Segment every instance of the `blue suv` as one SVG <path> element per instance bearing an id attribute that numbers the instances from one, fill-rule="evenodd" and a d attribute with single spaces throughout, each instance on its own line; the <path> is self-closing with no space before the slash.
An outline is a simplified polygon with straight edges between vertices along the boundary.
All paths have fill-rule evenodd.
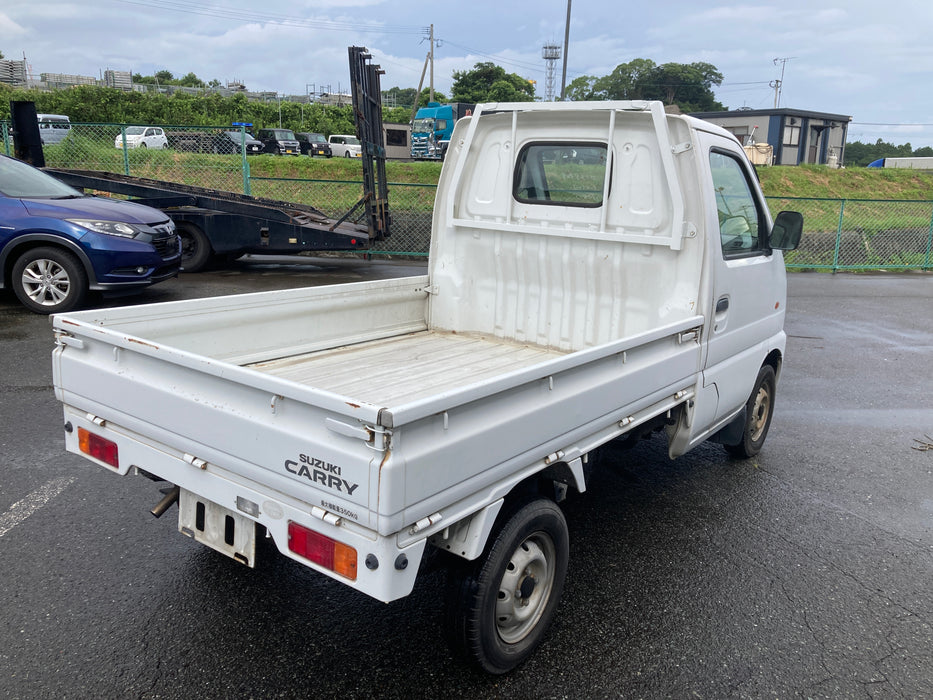
<path id="1" fill-rule="evenodd" d="M 160 210 L 127 201 L 86 195 L 22 161 L 0 155 L 0 288 L 11 287 L 19 300 L 32 311 L 45 314 L 67 311 L 81 305 L 91 289 L 109 295 L 126 293 L 177 276 L 181 260 L 180 241 L 173 222 Z"/>

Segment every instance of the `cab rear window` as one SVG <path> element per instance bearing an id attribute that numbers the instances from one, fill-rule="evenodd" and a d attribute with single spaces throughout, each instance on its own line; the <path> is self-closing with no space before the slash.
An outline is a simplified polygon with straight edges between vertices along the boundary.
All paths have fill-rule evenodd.
<path id="1" fill-rule="evenodd" d="M 515 172 L 513 196 L 520 202 L 529 203 L 585 207 L 597 207 L 602 204 L 607 162 L 607 148 L 606 144 L 582 143 L 536 143 L 527 145 L 520 152 Z"/>

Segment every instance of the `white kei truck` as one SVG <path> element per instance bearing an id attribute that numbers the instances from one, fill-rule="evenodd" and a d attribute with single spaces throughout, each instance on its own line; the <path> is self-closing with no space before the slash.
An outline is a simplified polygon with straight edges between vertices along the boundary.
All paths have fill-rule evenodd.
<path id="1" fill-rule="evenodd" d="M 180 532 L 253 567 L 257 537 L 270 537 L 281 554 L 384 602 L 409 595 L 427 550 L 450 570 L 444 624 L 453 648 L 491 673 L 506 673 L 531 655 L 554 617 L 567 571 L 569 540 L 559 501 L 586 490 L 594 450 L 608 441 L 664 433 L 673 458 L 712 438 L 740 459 L 758 453 L 769 429 L 785 347 L 785 270 L 781 251 L 796 247 L 804 222 L 796 212 L 781 212 L 773 224 L 753 169 L 736 139 L 720 127 L 686 116 L 668 115 L 660 102 L 485 103 L 457 124 L 437 188 L 427 275 L 78 312 L 55 315 L 54 389 L 64 408 L 66 448 L 119 475 L 133 473 L 166 483 L 156 516 L 178 501 Z"/>

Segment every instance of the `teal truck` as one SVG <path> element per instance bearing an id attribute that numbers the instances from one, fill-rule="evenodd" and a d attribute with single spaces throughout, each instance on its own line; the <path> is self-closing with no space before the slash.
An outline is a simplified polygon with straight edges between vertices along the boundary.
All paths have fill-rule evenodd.
<path id="1" fill-rule="evenodd" d="M 475 104 L 471 103 L 456 103 L 440 104 L 436 102 L 430 102 L 427 107 L 420 108 L 417 113 L 412 125 L 411 154 L 412 159 L 430 159 L 443 160 L 449 143 L 454 124 L 461 118 L 472 114 Z"/>

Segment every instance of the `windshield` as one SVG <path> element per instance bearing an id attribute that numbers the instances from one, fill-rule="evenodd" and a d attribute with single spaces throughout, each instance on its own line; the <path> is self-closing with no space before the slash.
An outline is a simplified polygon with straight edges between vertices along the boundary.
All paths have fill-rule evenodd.
<path id="1" fill-rule="evenodd" d="M 434 131 L 434 118 L 422 118 L 414 120 L 412 129 L 413 133 L 430 133 Z"/>
<path id="2" fill-rule="evenodd" d="M 297 140 L 293 132 L 289 130 L 276 130 L 273 132 L 276 139 L 281 140 Z"/>
<path id="3" fill-rule="evenodd" d="M 227 131 L 229 132 L 224 132 L 233 140 L 239 142 L 241 139 L 241 132 Z M 247 131 L 244 135 L 246 140 L 255 140 L 255 138 Z"/>
<path id="4" fill-rule="evenodd" d="M 350 136 L 346 136 L 348 137 L 345 137 L 345 143 L 351 145 L 360 145 L 360 142 L 358 138 Z"/>
<path id="5" fill-rule="evenodd" d="M 146 127 L 135 126 L 125 128 L 125 133 L 128 135 L 142 135 L 145 131 Z"/>
<path id="6" fill-rule="evenodd" d="M 23 162 L 4 156 L 0 156 L 0 193 L 8 197 L 17 198 L 70 198 L 83 196 L 80 192 L 45 173 Z"/>

